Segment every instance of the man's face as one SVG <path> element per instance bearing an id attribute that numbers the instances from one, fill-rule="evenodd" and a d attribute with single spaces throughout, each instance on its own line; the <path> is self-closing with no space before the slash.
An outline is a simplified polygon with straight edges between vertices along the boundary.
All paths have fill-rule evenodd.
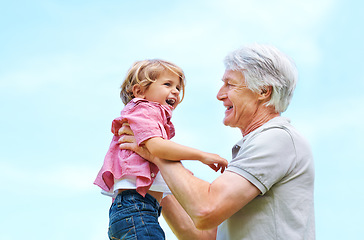
<path id="1" fill-rule="evenodd" d="M 244 76 L 240 71 L 226 70 L 224 74 L 222 79 L 223 85 L 220 89 L 217 95 L 217 99 L 223 102 L 224 106 L 226 107 L 225 116 L 223 122 L 226 126 L 237 127 L 243 130 L 250 124 L 258 108 L 258 94 L 253 92 L 245 85 L 245 81 Z"/>

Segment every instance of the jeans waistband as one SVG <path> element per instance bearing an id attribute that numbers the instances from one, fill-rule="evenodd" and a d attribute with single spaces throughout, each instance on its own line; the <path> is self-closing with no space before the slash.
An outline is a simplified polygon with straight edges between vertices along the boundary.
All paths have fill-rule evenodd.
<path id="1" fill-rule="evenodd" d="M 138 193 L 135 189 L 129 189 L 131 190 L 126 190 L 122 192 L 117 195 L 114 201 L 117 205 L 120 205 L 123 200 L 131 200 L 135 199 L 136 200 L 145 201 L 152 205 L 153 207 L 159 211 L 160 211 L 160 207 L 161 208 L 159 203 L 154 197 L 147 193 L 145 197 L 144 197 Z"/>

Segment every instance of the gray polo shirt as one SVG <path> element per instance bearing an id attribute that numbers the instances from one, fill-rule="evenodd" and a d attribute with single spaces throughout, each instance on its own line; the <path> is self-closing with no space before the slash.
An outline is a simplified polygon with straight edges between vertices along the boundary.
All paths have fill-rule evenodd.
<path id="1" fill-rule="evenodd" d="M 315 239 L 313 192 L 314 192 L 314 167 L 311 149 L 303 137 L 293 128 L 288 119 L 281 117 L 276 117 L 254 131 L 243 137 L 233 148 L 233 159 L 229 164 L 227 170 L 240 175 L 248 180 L 260 190 L 262 193 L 224 222 L 218 228 L 217 240 L 239 240 L 243 239 L 256 240 L 284 239 L 297 240 L 301 239 L 310 240 Z"/>

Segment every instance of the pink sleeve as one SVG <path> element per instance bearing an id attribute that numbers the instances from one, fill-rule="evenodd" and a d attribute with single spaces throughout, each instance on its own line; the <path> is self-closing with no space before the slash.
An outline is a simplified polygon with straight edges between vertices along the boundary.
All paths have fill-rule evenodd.
<path id="1" fill-rule="evenodd" d="M 163 118 L 162 109 L 157 106 L 149 104 L 148 102 L 139 102 L 124 118 L 128 121 L 137 141 L 138 145 L 147 140 L 154 137 L 163 137 L 163 131 L 161 128 L 163 125 Z"/>

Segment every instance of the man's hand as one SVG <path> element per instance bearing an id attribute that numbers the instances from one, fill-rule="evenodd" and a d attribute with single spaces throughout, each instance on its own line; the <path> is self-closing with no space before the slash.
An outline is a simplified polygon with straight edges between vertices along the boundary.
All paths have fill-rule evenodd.
<path id="1" fill-rule="evenodd" d="M 124 123 L 120 129 L 119 129 L 118 133 L 120 137 L 118 141 L 119 143 L 119 148 L 121 149 L 125 149 L 133 151 L 145 159 L 156 164 L 157 166 L 157 161 L 160 160 L 151 154 L 150 153 L 146 147 L 138 145 L 134 136 L 133 132 L 130 127 L 128 123 Z"/>

